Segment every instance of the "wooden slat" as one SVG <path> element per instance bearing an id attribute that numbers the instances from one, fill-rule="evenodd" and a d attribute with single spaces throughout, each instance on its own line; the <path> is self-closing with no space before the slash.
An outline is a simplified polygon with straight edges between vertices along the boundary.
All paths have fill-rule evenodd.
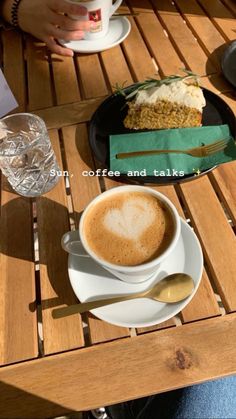
<path id="1" fill-rule="evenodd" d="M 176 0 L 176 3 L 180 9 L 189 25 L 191 29 L 194 33 L 203 48 L 211 58 L 214 62 L 218 70 L 221 68 L 220 63 L 223 51 L 221 47 L 225 44 L 225 40 L 218 30 L 216 28 L 211 21 L 205 14 L 203 10 L 195 0 Z"/>
<path id="2" fill-rule="evenodd" d="M 181 317 L 183 322 L 185 323 L 202 319 L 221 315 L 220 309 L 211 286 L 210 282 L 205 270 L 204 269 L 201 282 L 198 290 L 192 301 L 191 301 L 181 313 Z"/>
<path id="3" fill-rule="evenodd" d="M 105 190 L 107 190 L 117 186 L 121 186 L 126 184 L 126 183 L 121 181 L 121 179 L 117 180 L 114 179 L 116 178 L 112 178 L 104 177 L 104 180 Z"/>
<path id="4" fill-rule="evenodd" d="M 79 71 L 81 89 L 81 93 L 83 97 L 87 99 L 94 98 L 108 94 L 108 90 L 106 84 L 99 59 L 98 54 L 87 54 L 83 55 L 77 55 L 76 59 Z"/>
<path id="5" fill-rule="evenodd" d="M 228 222 L 224 212 L 206 175 L 194 181 L 195 182 L 181 184 L 180 189 L 186 205 L 191 215 L 192 222 L 197 233 L 202 243 L 205 253 L 206 260 L 220 295 L 227 311 L 233 311 L 236 307 L 236 295 L 234 291 L 236 284 L 236 238 L 234 233 Z"/>
<path id="6" fill-rule="evenodd" d="M 164 329 L 172 327 L 175 327 L 175 323 L 174 318 L 172 318 L 164 322 L 153 326 L 141 328 L 137 328 L 136 330 L 138 335 L 146 333 L 151 332 L 158 330 Z"/>
<path id="7" fill-rule="evenodd" d="M 78 226 L 80 215 L 89 202 L 100 193 L 99 180 L 97 177 L 83 176 L 83 171 L 94 170 L 94 165 L 89 144 L 88 141 L 87 128 L 85 124 L 81 124 L 76 127 L 66 127 L 63 131 L 64 144 L 68 169 L 71 177 L 70 182 L 73 203 L 75 212 L 76 224 Z M 94 98 L 104 95 L 108 93 L 101 67 L 97 54 L 85 55 L 79 55 L 76 57 L 79 70 L 80 82 L 83 87 L 81 94 L 87 101 L 91 96 Z M 95 102 L 95 107 L 99 104 Z"/>
<path id="8" fill-rule="evenodd" d="M 61 105 L 69 103 L 78 102 L 80 99 L 80 94 L 77 77 L 76 71 L 73 58 L 69 57 L 65 57 L 59 56 L 55 54 L 51 54 L 51 59 L 54 82 L 56 99 L 57 104 Z"/>
<path id="9" fill-rule="evenodd" d="M 236 162 L 231 162 L 220 166 L 212 172 L 210 178 L 213 183 L 215 188 L 217 192 L 220 196 L 224 203 L 224 204 L 232 218 L 234 225 L 236 225 L 236 167 Z"/>
<path id="10" fill-rule="evenodd" d="M 14 95 L 19 105 L 15 111 L 21 112 L 25 111 L 26 105 L 26 93 L 25 76 L 24 61 L 22 40 L 22 36 L 18 32 L 14 31 L 2 31 L 3 49 L 3 54 L 4 72 L 5 76 Z"/>
<path id="11" fill-rule="evenodd" d="M 0 298 L 0 365 L 24 360 L 38 356 L 38 348 L 36 304 L 34 261 L 33 242 L 33 224 L 31 208 L 31 200 L 26 198 L 20 197 L 11 191 L 8 183 L 3 178 L 2 201 L 0 224 Z"/>
<path id="12" fill-rule="evenodd" d="M 206 1 L 200 0 L 199 1 L 202 7 L 207 13 L 211 20 L 215 24 L 219 31 L 226 39 L 231 41 L 235 40 L 235 35 L 236 23 L 235 18 L 228 8 L 225 7 L 221 1 L 217 0 L 210 0 Z"/>
<path id="13" fill-rule="evenodd" d="M 236 373 L 236 314 L 226 316 L 146 334 L 129 339 L 117 341 L 38 360 L 0 370 L 0 383 L 1 411 L 2 417 L 8 417 L 9 412 L 16 417 L 20 410 L 23 418 L 34 418 L 35 410 L 39 419 L 54 415 L 55 416 L 69 410 L 74 411 L 88 410 L 96 407 L 115 403 L 190 385 Z M 140 371 L 142 375 L 140 380 Z"/>
<path id="14" fill-rule="evenodd" d="M 157 71 L 140 33 L 135 23 L 133 18 L 130 18 L 131 26 L 131 31 L 128 37 L 124 40 L 123 45 L 124 50 L 126 57 L 128 63 L 131 71 L 131 73 L 135 75 L 135 81 L 142 80 L 157 74 Z"/>
<path id="15" fill-rule="evenodd" d="M 66 127 L 62 129 L 66 158 L 67 166 L 69 174 L 70 187 L 73 204 L 73 207 L 75 215 L 76 226 L 78 227 L 80 216 L 82 212 L 89 202 L 93 199 L 100 193 L 100 189 L 98 177 L 94 176 L 87 176 L 83 173 L 94 169 L 94 166 L 88 141 L 87 128 L 85 124 L 81 124 L 77 126 Z"/>
<path id="16" fill-rule="evenodd" d="M 120 47 L 121 46 L 117 46 L 117 47 L 101 52 L 101 57 L 106 74 L 109 80 L 110 85 L 112 90 L 115 90 L 115 85 L 118 83 L 121 87 L 125 82 L 125 86 L 130 86 L 133 82 L 133 80 L 128 67 L 127 63 Z"/>
<path id="17" fill-rule="evenodd" d="M 179 215 L 183 218 L 185 218 L 185 215 L 182 207 L 175 189 L 174 186 L 169 185 L 167 186 L 163 185 L 161 186 L 157 186 L 153 187 L 153 189 L 158 191 L 161 193 L 162 193 L 168 197 L 175 206 L 178 211 Z"/>
<path id="18" fill-rule="evenodd" d="M 174 74 L 178 73 L 180 69 L 186 67 L 186 64 L 183 63 L 184 58 L 179 58 L 175 48 L 171 43 L 169 39 L 164 31 L 164 29 L 156 15 L 153 12 L 152 6 L 148 0 L 132 0 L 132 10 L 140 14 L 136 18 L 138 25 L 142 32 L 142 35 L 146 42 L 150 51 L 157 62 L 158 66 L 161 71 L 163 75 Z"/>
<path id="19" fill-rule="evenodd" d="M 79 314 L 57 320 L 53 319 L 51 313 L 53 308 L 65 304 L 75 304 L 77 300 L 73 293 L 69 283 L 67 263 L 67 255 L 61 246 L 61 238 L 63 234 L 69 230 L 69 225 L 66 195 L 64 183 L 62 176 L 59 182 L 45 197 L 41 197 L 37 199 L 37 215 L 39 242 L 40 282 L 41 292 L 43 329 L 44 353 L 49 354 L 82 346 L 84 342 L 81 317 Z M 58 136 L 56 131 L 51 131 L 51 140 L 61 169 L 62 165 L 60 154 L 60 145 Z"/>
<path id="20" fill-rule="evenodd" d="M 236 17 L 236 5 L 234 0 L 221 0 L 222 3 L 226 5 L 229 9 L 229 10 L 233 12 Z"/>
<path id="21" fill-rule="evenodd" d="M 196 294 L 192 300 L 182 312 L 181 317 L 183 322 L 188 322 L 202 319 L 216 316 L 220 314 L 220 310 L 217 302 L 207 274 L 204 269 L 200 285 L 198 290 Z M 167 196 L 177 208 L 179 213 L 182 218 L 185 218 L 185 215 L 180 204 L 178 197 L 175 191 L 174 187 L 168 186 L 162 186 L 157 189 Z"/>
<path id="22" fill-rule="evenodd" d="M 210 74 L 216 72 L 217 67 L 211 60 L 202 49 L 189 28 L 184 21 L 181 15 L 177 11 L 171 0 L 151 0 L 161 20 L 165 26 L 168 33 L 172 42 L 175 46 L 178 52 L 179 52 L 193 72 L 200 75 Z"/>
<path id="23" fill-rule="evenodd" d="M 88 314 L 89 326 L 90 339 L 93 344 L 110 341 L 112 340 L 126 337 L 126 338 L 130 336 L 129 329 L 125 327 L 119 327 L 105 322 L 101 320 L 90 314 Z"/>
<path id="24" fill-rule="evenodd" d="M 27 37 L 26 46 L 27 69 L 28 77 L 28 81 L 29 111 L 33 111 L 39 109 L 45 108 L 53 105 L 52 88 L 50 78 L 50 73 L 49 64 L 45 56 L 46 52 L 44 44 L 37 41 L 34 41 L 31 37 Z"/>
<path id="25" fill-rule="evenodd" d="M 86 100 L 76 103 L 62 105 L 51 107 L 45 109 L 34 111 L 35 114 L 39 116 L 44 120 L 46 124 L 48 129 L 59 128 L 66 126 L 80 123 L 90 121 L 91 117 L 99 105 L 104 101 L 106 97 L 101 97 L 103 98 L 98 98 Z"/>

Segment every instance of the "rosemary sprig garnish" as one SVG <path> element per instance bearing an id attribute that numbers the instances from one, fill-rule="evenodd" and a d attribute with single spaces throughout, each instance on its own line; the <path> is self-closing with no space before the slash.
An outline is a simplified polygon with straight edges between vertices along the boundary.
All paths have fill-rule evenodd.
<path id="1" fill-rule="evenodd" d="M 136 83 L 134 89 L 128 94 L 125 93 L 124 88 L 124 82 L 122 86 L 119 86 L 118 83 L 114 86 L 115 88 L 116 93 L 124 96 L 126 100 L 129 100 L 135 97 L 139 91 L 144 90 L 146 90 L 155 87 L 159 87 L 164 84 L 168 85 L 169 84 L 182 80 L 193 79 L 195 84 L 199 85 L 198 76 L 190 71 L 185 69 L 181 70 L 187 74 L 183 76 L 176 74 L 178 75 L 171 75 L 163 79 L 148 78 L 145 80 L 141 82 Z"/>

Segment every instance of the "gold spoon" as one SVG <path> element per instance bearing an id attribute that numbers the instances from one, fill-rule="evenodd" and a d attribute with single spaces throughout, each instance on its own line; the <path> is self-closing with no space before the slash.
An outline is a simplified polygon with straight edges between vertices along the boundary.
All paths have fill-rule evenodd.
<path id="1" fill-rule="evenodd" d="M 150 298 L 160 302 L 167 303 L 176 303 L 188 297 L 192 292 L 194 288 L 194 284 L 193 280 L 190 275 L 183 273 L 176 273 L 167 276 L 160 281 L 151 288 L 142 292 L 110 298 L 100 299 L 102 300 L 96 300 L 55 309 L 52 312 L 52 317 L 56 319 L 78 313 L 83 313 L 90 310 L 100 307 L 120 302 L 138 298 Z"/>

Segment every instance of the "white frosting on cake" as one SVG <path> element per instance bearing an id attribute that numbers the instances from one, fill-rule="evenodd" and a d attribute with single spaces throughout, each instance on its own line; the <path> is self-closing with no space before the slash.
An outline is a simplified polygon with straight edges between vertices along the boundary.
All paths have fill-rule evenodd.
<path id="1" fill-rule="evenodd" d="M 154 104 L 158 101 L 163 100 L 184 105 L 188 107 L 196 109 L 202 112 L 202 108 L 206 105 L 206 102 L 201 88 L 195 85 L 188 84 L 181 80 L 168 84 L 162 84 L 161 86 L 152 88 L 145 90 L 141 90 L 136 94 L 135 104 L 139 105 L 146 104 Z"/>

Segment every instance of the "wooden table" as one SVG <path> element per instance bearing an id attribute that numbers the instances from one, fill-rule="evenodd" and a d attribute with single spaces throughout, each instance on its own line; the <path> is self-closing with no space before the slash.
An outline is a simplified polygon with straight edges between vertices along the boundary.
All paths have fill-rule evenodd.
<path id="1" fill-rule="evenodd" d="M 202 85 L 217 93 L 236 111 L 235 92 L 222 76 L 220 68 L 220 59 L 227 43 L 236 37 L 236 6 L 234 0 L 175 0 L 173 5 L 170 0 L 129 0 L 120 10 L 140 12 L 139 16 L 130 19 L 132 31 L 123 44 L 99 54 L 77 55 L 73 58 L 63 58 L 55 55 L 46 59 L 44 46 L 39 42 L 14 31 L 2 32 L 2 64 L 7 79 L 20 105 L 18 111 L 31 111 L 43 117 L 50 131 L 51 140 L 62 169 L 74 175 L 66 181 L 62 176 L 57 187 L 46 195 L 35 200 L 22 198 L 11 191 L 2 177 L 1 213 L 0 302 L 0 418 L 46 418 L 74 411 L 80 411 L 177 388 L 236 373 L 236 240 L 235 236 L 236 214 L 236 163 L 222 165 L 210 174 L 176 186 L 154 187 L 169 197 L 179 210 L 180 215 L 189 220 L 201 242 L 205 259 L 205 269 L 200 287 L 195 297 L 179 316 L 157 326 L 144 329 L 129 329 L 110 325 L 88 314 L 82 318 L 78 315 L 58 320 L 52 319 L 51 312 L 53 307 L 77 302 L 68 281 L 67 256 L 60 246 L 60 240 L 63 233 L 78 226 L 80 215 L 86 205 L 101 191 L 119 185 L 115 180 L 96 177 L 82 177 L 82 171 L 96 168 L 88 142 L 88 125 L 91 115 L 104 98 L 112 92 L 112 85 L 126 81 L 127 85 L 158 73 L 162 76 L 178 72 L 183 66 L 202 76 Z"/>

